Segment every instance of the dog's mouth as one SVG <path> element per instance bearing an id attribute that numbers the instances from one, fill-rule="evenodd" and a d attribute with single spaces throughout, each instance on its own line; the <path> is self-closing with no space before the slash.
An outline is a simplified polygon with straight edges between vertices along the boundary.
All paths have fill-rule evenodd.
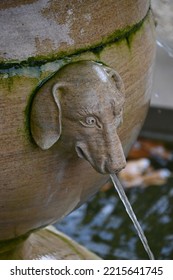
<path id="1" fill-rule="evenodd" d="M 84 152 L 81 147 L 77 146 L 75 147 L 77 148 L 75 148 L 78 156 L 79 158 L 84 159 L 88 161 L 88 159 L 85 153 Z"/>
<path id="2" fill-rule="evenodd" d="M 86 152 L 81 148 L 83 147 L 81 147 L 77 145 L 76 145 L 75 149 L 76 149 L 77 154 L 79 158 L 84 159 L 89 162 L 94 169 L 98 172 L 102 174 L 108 173 L 105 170 L 103 162 L 101 163 L 103 164 L 98 165 L 100 164 L 96 164 L 96 162 L 90 154 L 90 153 L 86 151 Z"/>
<path id="3" fill-rule="evenodd" d="M 108 158 L 103 157 L 105 156 L 101 156 L 97 153 L 94 157 L 88 150 L 88 147 L 84 144 L 78 143 L 75 148 L 77 154 L 79 158 L 84 159 L 89 162 L 94 169 L 98 172 L 102 174 L 104 174 L 119 173 L 125 166 L 125 161 L 122 161 L 121 164 L 115 161 L 113 162 Z"/>

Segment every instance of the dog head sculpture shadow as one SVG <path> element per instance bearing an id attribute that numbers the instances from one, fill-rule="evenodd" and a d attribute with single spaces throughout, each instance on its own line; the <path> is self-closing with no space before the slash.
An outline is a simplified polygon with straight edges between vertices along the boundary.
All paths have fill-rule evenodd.
<path id="1" fill-rule="evenodd" d="M 118 172 L 125 167 L 126 161 L 121 143 L 117 133 L 117 129 L 122 121 L 124 98 L 124 86 L 121 78 L 115 70 L 93 61 L 79 61 L 65 66 L 57 72 L 41 86 L 35 95 L 32 103 L 30 119 L 31 125 L 31 132 L 34 139 L 37 144 L 42 150 L 46 150 L 52 147 L 58 140 L 63 142 L 69 149 L 73 149 L 77 153 L 78 157 L 86 159 L 99 173 L 111 173 Z"/>

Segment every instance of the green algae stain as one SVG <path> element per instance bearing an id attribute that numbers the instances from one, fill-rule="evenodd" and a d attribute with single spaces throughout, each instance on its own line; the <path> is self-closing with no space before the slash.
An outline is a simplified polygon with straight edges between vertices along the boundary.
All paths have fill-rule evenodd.
<path id="1" fill-rule="evenodd" d="M 100 60 L 101 56 L 101 52 L 103 51 L 104 47 L 104 45 L 101 45 L 97 47 L 92 49 L 91 50 L 96 57 Z"/>
<path id="2" fill-rule="evenodd" d="M 1 258 L 1 256 L 3 257 L 4 255 L 5 254 L 14 250 L 15 250 L 16 246 L 17 246 L 22 243 L 28 238 L 29 234 L 25 234 L 25 235 L 17 237 L 14 239 L 10 239 L 2 241 L 0 241 L 0 261 L 1 260 L 5 259 L 3 258 Z"/>
<path id="3" fill-rule="evenodd" d="M 77 60 L 80 60 L 80 55 L 84 54 L 88 52 L 93 53 L 96 59 L 92 59 L 98 62 L 104 64 L 101 60 L 101 54 L 105 47 L 110 46 L 113 44 L 119 45 L 125 42 L 130 52 L 132 47 L 132 43 L 135 35 L 142 30 L 145 22 L 150 20 L 150 13 L 148 12 L 146 16 L 138 23 L 132 27 L 128 27 L 123 30 L 117 31 L 109 37 L 103 39 L 102 43 L 91 47 L 86 49 L 82 49 L 78 50 L 70 56 L 65 56 L 60 59 L 52 60 L 55 56 L 44 59 L 40 57 L 34 58 L 29 58 L 28 61 L 22 62 L 20 65 L 19 62 L 16 66 L 9 64 L 5 65 L 11 68 L 7 69 L 5 68 L 0 70 L 3 74 L 5 78 L 4 82 L 8 84 L 8 90 L 10 94 L 13 89 L 14 81 L 14 77 L 16 80 L 18 75 L 21 78 L 32 78 L 37 79 L 32 86 L 32 89 L 29 94 L 29 97 L 27 97 L 27 104 L 25 109 L 23 113 L 24 115 L 24 129 L 20 131 L 30 142 L 35 143 L 32 137 L 30 127 L 30 115 L 32 103 L 35 95 L 39 88 L 59 70 L 63 66 Z"/>
<path id="4" fill-rule="evenodd" d="M 72 250 L 72 253 L 73 251 L 75 255 L 76 253 L 80 258 L 81 259 L 85 259 L 85 257 L 79 249 L 80 247 L 78 248 L 72 240 L 68 239 L 69 238 L 64 235 L 60 234 L 57 232 L 52 231 L 48 229 L 51 234 L 63 241 L 66 245 L 67 246 Z"/>
<path id="5" fill-rule="evenodd" d="M 4 94 L 2 95 L 6 96 L 12 93 L 13 89 L 14 81 L 13 77 L 9 77 L 9 75 L 7 74 L 3 75 L 1 75 L 0 81 L 0 85 L 2 89 L 1 90 L 1 95 Z"/>
<path id="6" fill-rule="evenodd" d="M 23 113 L 24 113 L 24 127 L 23 131 L 20 132 L 24 132 L 25 138 L 30 142 L 35 145 L 36 145 L 31 133 L 30 116 L 32 103 L 38 87 L 36 87 L 36 89 L 32 91 L 28 98 L 27 105 Z"/>
<path id="7" fill-rule="evenodd" d="M 68 60 L 70 55 L 71 57 L 74 55 L 79 55 L 84 52 L 90 51 L 94 53 L 99 59 L 100 55 L 100 54 L 105 46 L 112 43 L 117 43 L 117 44 L 123 40 L 126 40 L 127 45 L 130 51 L 132 39 L 131 35 L 136 33 L 139 29 L 140 30 L 146 20 L 150 17 L 151 13 L 151 9 L 149 9 L 145 17 L 140 21 L 132 26 L 127 26 L 126 28 L 119 30 L 116 31 L 110 35 L 102 39 L 102 42 L 99 42 L 94 45 L 90 46 L 90 45 L 86 46 L 83 48 L 78 49 L 66 52 L 66 51 L 61 52 L 54 54 L 52 54 L 46 57 L 42 56 L 32 57 L 28 58 L 28 60 L 20 62 L 12 62 L 0 63 L 0 67 L 1 71 L 2 71 L 8 68 L 14 67 L 16 70 L 20 68 L 27 67 L 36 67 L 34 66 L 40 67 L 45 64 L 48 63 L 52 62 L 59 59 Z"/>

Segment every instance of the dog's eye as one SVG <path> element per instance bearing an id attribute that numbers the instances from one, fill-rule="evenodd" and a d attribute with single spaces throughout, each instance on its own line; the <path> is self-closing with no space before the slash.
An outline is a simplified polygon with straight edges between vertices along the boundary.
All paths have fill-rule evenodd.
<path id="1" fill-rule="evenodd" d="M 93 116 L 88 116 L 82 121 L 80 121 L 81 124 L 86 127 L 92 127 L 90 128 L 95 127 L 96 127 L 96 126 L 100 128 L 101 128 L 101 126 L 97 118 Z"/>
<path id="2" fill-rule="evenodd" d="M 89 117 L 86 117 L 85 121 L 87 125 L 91 126 L 95 126 L 97 122 L 96 120 L 97 119 L 92 116 L 87 116 Z"/>

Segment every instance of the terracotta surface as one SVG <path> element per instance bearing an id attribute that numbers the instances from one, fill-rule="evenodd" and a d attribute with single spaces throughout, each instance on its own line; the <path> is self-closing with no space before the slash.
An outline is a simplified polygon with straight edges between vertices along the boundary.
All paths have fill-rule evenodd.
<path id="1" fill-rule="evenodd" d="M 101 174 L 94 170 L 89 162 L 79 157 L 75 149 L 69 149 L 68 144 L 69 139 L 65 137 L 65 130 L 70 131 L 71 127 L 65 127 L 65 123 L 62 124 L 62 135 L 58 141 L 48 149 L 42 150 L 36 144 L 31 135 L 30 118 L 33 97 L 37 95 L 38 89 L 49 83 L 53 76 L 62 66 L 85 60 L 99 62 L 103 65 L 105 64 L 116 71 L 123 81 L 125 89 L 125 102 L 123 106 L 123 122 L 116 132 L 126 156 L 137 136 L 143 123 L 149 105 L 152 79 L 153 63 L 155 51 L 155 39 L 154 24 L 148 1 L 106 1 L 104 5 L 101 0 L 91 7 L 91 1 L 85 1 L 89 4 L 83 7 L 79 16 L 91 13 L 93 21 L 88 30 L 88 37 L 84 36 L 86 40 L 83 44 L 78 31 L 72 27 L 72 32 L 77 35 L 69 38 L 77 42 L 71 44 L 64 41 L 58 44 L 56 34 L 57 30 L 53 33 L 45 31 L 46 37 L 38 34 L 38 40 L 41 44 L 42 50 L 34 44 L 33 50 L 33 40 L 29 37 L 20 42 L 23 54 L 17 40 L 5 39 L 1 44 L 7 47 L 7 52 L 3 51 L 3 60 L 9 60 L 10 64 L 2 64 L 0 86 L 0 125 L 1 129 L 0 140 L 1 145 L 0 156 L 0 178 L 1 182 L 0 197 L 0 245 L 18 242 L 16 238 L 21 238 L 32 231 L 46 226 L 65 216 L 97 192 L 108 179 L 108 175 Z M 19 23 L 24 19 L 19 11 L 31 8 L 33 12 L 35 5 L 47 4 L 47 1 L 31 1 L 27 4 L 16 7 L 5 7 L 5 1 L 1 1 L 2 13 L 10 15 L 15 11 Z M 131 31 L 127 33 L 123 31 L 121 38 L 115 36 L 109 43 L 103 39 L 115 31 L 128 26 Z M 51 61 L 49 55 L 45 61 L 39 60 L 38 65 L 34 62 L 42 57 L 51 54 L 58 57 L 62 49 L 68 53 L 72 52 L 74 54 Z M 85 48 L 91 46 L 100 40 L 103 41 L 101 48 L 75 53 L 81 45 Z M 47 30 L 48 16 L 47 10 L 45 8 L 41 15 L 44 19 L 44 30 Z M 20 37 L 25 26 L 21 24 L 19 29 L 16 24 L 16 38 Z M 26 60 L 31 56 L 35 56 L 26 63 L 15 64 L 16 61 Z M 50 17 L 54 15 L 56 23 L 56 8 L 50 11 Z M 47 40 L 48 33 L 56 41 Z M 86 24 L 84 20 L 80 27 L 86 29 Z M 109 95 L 105 94 L 104 98 L 107 103 Z M 32 27 L 31 37 L 35 35 L 35 31 Z M 49 5 L 55 5 L 55 1 L 49 1 Z M 100 25 L 101 14 L 103 14 L 103 21 Z M 32 24 L 35 24 L 35 18 L 31 18 Z M 100 154 L 99 146 L 95 153 Z M 112 5 L 116 5 L 112 14 Z M 66 38 L 66 31 L 61 30 Z M 73 21 L 77 20 L 73 13 Z M 94 19 L 98 13 L 100 18 Z M 103 23 L 107 14 L 107 22 Z M 104 9 L 98 10 L 98 5 Z M 139 24 L 134 28 L 134 24 L 141 22 Z M 74 128 L 73 135 L 77 133 Z M 68 24 L 68 12 L 66 19 Z M 113 22 L 110 26 L 108 21 Z"/>
<path id="2" fill-rule="evenodd" d="M 88 260 L 94 259 L 92 260 L 100 259 L 99 257 L 74 241 L 66 235 L 60 232 L 52 227 L 48 227 L 44 229 L 31 234 L 29 238 L 23 243 L 19 243 L 15 248 L 15 249 L 3 254 L 3 258 L 2 259 L 0 254 L 0 259 L 12 260 L 10 259 L 19 260 L 51 260 L 49 259 L 56 260 L 85 260 L 90 259 Z"/>
<path id="3" fill-rule="evenodd" d="M 96 1 L 90 0 L 84 1 L 70 0 L 62 0 L 64 1 L 54 0 L 16 1 L 12 1 L 0 0 L 0 16 L 1 34 L 0 55 L 1 61 L 19 60 L 26 60 L 30 57 L 43 56 L 47 59 L 47 56 L 53 57 L 62 56 L 62 53 L 69 54 L 96 45 L 100 45 L 117 31 L 123 31 L 142 20 L 147 13 L 149 5 L 149 0 L 142 1 L 140 0 L 111 0 L 107 1 L 103 0 Z"/>

